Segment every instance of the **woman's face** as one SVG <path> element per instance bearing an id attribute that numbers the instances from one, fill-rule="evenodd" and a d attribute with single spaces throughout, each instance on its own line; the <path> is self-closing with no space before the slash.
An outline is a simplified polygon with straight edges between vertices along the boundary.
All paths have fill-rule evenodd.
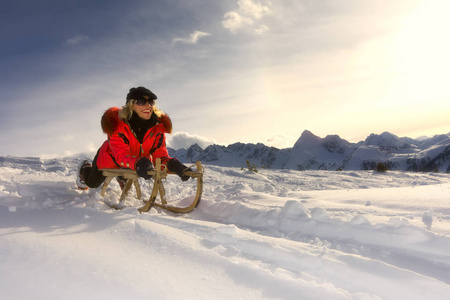
<path id="1" fill-rule="evenodd" d="M 153 112 L 153 101 L 151 100 L 146 102 L 145 101 L 144 105 L 139 105 L 141 101 L 136 102 L 136 100 L 133 104 L 132 109 L 141 119 L 149 120 Z M 149 98 L 148 96 L 144 96 L 144 97 L 147 101 Z"/>

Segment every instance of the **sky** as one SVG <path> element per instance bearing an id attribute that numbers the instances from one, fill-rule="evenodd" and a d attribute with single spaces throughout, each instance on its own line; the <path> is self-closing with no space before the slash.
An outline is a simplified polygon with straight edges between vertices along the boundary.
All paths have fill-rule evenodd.
<path id="1" fill-rule="evenodd" d="M 187 0 L 144 1 L 96 0 L 1 0 L 0 23 L 0 137 L 2 141 L 0 155 L 28 156 L 67 155 L 96 151 L 106 138 L 100 127 L 101 114 L 110 107 L 124 105 L 126 95 L 131 87 L 146 86 L 158 96 L 158 107 L 171 117 L 175 133 L 168 137 L 168 146 L 183 149 L 196 142 L 203 148 L 210 144 L 261 143 L 280 148 L 292 147 L 303 131 L 308 130 L 321 137 L 334 133 L 351 142 L 363 141 L 368 135 L 388 131 L 399 136 L 416 137 L 450 132 L 450 90 L 447 83 L 450 77 L 449 2 L 445 0 L 387 0 L 371 1 L 349 0 L 233 0 L 221 1 Z"/>

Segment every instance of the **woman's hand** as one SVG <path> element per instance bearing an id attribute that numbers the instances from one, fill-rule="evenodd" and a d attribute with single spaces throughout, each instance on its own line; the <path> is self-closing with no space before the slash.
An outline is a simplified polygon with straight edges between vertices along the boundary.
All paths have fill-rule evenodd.
<path id="1" fill-rule="evenodd" d="M 192 171 L 192 169 L 186 166 L 179 161 L 177 159 L 173 158 L 167 163 L 167 166 L 170 172 L 174 172 L 175 173 L 180 177 L 182 181 L 186 181 L 191 177 L 183 174 L 184 171 Z"/>
<path id="2" fill-rule="evenodd" d="M 155 168 L 153 168 L 153 163 L 148 158 L 144 157 L 143 157 L 136 162 L 136 172 L 138 176 L 143 178 L 147 180 L 151 178 L 152 176 L 148 174 L 147 173 Z"/>

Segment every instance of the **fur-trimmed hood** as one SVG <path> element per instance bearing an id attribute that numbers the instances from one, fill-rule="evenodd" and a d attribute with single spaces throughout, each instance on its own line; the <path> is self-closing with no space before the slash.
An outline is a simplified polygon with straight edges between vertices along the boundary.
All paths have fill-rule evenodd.
<path id="1" fill-rule="evenodd" d="M 101 126 L 104 133 L 109 137 L 117 130 L 119 126 L 125 122 L 119 118 L 119 114 L 120 108 L 116 107 L 112 107 L 106 110 L 101 119 Z M 171 120 L 169 116 L 165 114 L 161 114 L 158 118 L 158 123 L 163 124 L 165 132 L 171 134 L 172 132 L 172 124 Z"/>

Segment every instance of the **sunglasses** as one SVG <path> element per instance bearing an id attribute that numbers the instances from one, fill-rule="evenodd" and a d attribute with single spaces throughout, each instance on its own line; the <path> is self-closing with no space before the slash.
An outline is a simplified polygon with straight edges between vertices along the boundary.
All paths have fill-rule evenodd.
<path id="1" fill-rule="evenodd" d="M 154 99 L 148 99 L 143 98 L 135 100 L 134 99 L 134 103 L 139 106 L 143 106 L 147 103 L 149 103 L 149 105 L 153 106 L 154 104 Z"/>

